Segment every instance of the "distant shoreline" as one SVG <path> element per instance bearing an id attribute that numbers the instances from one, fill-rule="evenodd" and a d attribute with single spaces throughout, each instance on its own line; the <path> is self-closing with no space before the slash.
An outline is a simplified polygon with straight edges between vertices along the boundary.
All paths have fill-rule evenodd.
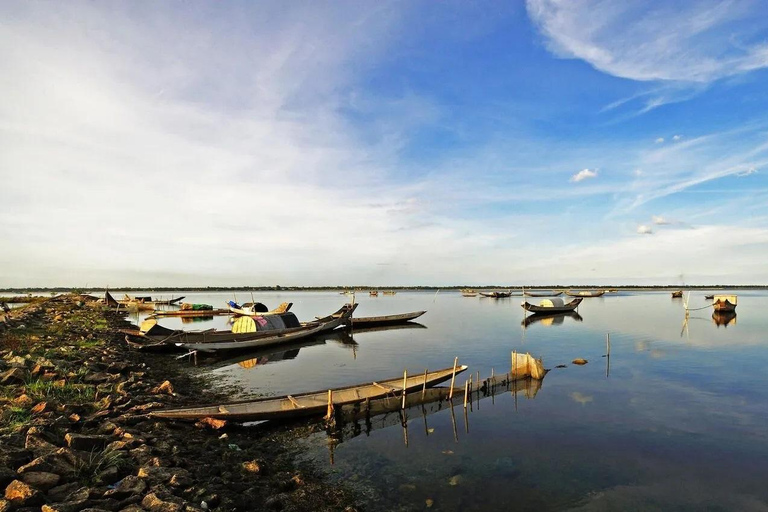
<path id="1" fill-rule="evenodd" d="M 109 287 L 110 290 L 129 292 L 141 291 L 154 292 L 240 292 L 261 291 L 278 292 L 292 291 L 296 292 L 309 291 L 347 291 L 366 292 L 370 290 L 415 291 L 459 291 L 463 289 L 484 290 L 586 290 L 649 291 L 684 290 L 728 290 L 732 289 L 755 290 L 768 290 L 768 284 L 751 285 L 719 284 L 717 285 L 650 285 L 646 286 L 624 285 L 557 285 L 537 286 L 481 285 L 463 285 L 439 287 L 435 286 L 319 286 L 303 287 L 299 286 L 209 287 Z M 0 289 L 0 294 L 21 295 L 40 293 L 100 293 L 104 291 L 105 287 L 91 287 L 87 288 L 73 287 L 32 287 L 28 288 L 10 288 Z"/>

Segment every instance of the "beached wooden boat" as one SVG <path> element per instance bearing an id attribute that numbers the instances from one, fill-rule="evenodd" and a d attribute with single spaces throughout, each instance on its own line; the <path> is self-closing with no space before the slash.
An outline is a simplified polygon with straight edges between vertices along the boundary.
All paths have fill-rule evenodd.
<path id="1" fill-rule="evenodd" d="M 281 303 L 280 305 L 272 310 L 269 310 L 266 306 L 261 303 L 246 303 L 241 306 L 231 300 L 228 304 L 229 311 L 235 315 L 248 316 L 257 316 L 281 314 L 289 311 L 292 306 L 292 303 L 286 302 Z"/>
<path id="2" fill-rule="evenodd" d="M 336 312 L 308 323 L 300 323 L 293 313 L 263 317 L 259 323 L 250 316 L 242 316 L 235 323 L 232 330 L 221 330 L 211 329 L 203 331 L 190 331 L 169 329 L 151 321 L 142 325 L 142 334 L 130 333 L 141 338 L 149 344 L 171 344 L 187 349 L 207 352 L 219 350 L 247 349 L 297 341 L 305 337 L 332 330 L 343 324 L 348 324 L 357 304 L 346 304 Z"/>
<path id="3" fill-rule="evenodd" d="M 682 298 L 683 294 L 683 292 L 682 290 L 678 290 L 671 293 L 672 298 Z"/>
<path id="4" fill-rule="evenodd" d="M 572 297 L 582 297 L 586 298 L 595 297 L 599 297 L 605 294 L 606 292 L 605 290 L 593 291 L 580 291 L 576 292 L 568 290 L 565 294 Z"/>
<path id="5" fill-rule="evenodd" d="M 329 389 L 320 391 L 270 398 L 232 402 L 226 404 L 152 411 L 151 415 L 155 417 L 192 420 L 208 417 L 238 421 L 275 420 L 326 414 L 328 409 Z M 333 389 L 330 394 L 332 403 L 334 407 L 372 400 L 389 396 L 401 396 L 403 392 L 403 376 L 386 380 Z M 428 373 L 425 381 L 424 374 L 415 374 L 405 379 L 405 393 L 420 390 L 424 386 L 431 387 L 451 379 L 453 374 L 453 367 Z M 465 371 L 468 367 L 463 365 L 456 368 L 456 374 Z"/>
<path id="6" fill-rule="evenodd" d="M 714 295 L 712 304 L 715 311 L 724 312 L 730 312 L 735 311 L 737 304 L 737 295 Z"/>
<path id="7" fill-rule="evenodd" d="M 560 296 L 564 292 L 544 292 L 540 293 L 534 292 L 530 292 L 526 291 L 523 295 L 530 297 L 556 297 Z"/>
<path id="8" fill-rule="evenodd" d="M 521 306 L 527 311 L 532 312 L 537 314 L 542 313 L 550 314 L 555 313 L 574 311 L 584 298 L 578 297 L 567 303 L 564 303 L 563 299 L 555 298 L 542 300 L 540 305 L 529 304 L 526 300 Z"/>
<path id="9" fill-rule="evenodd" d="M 123 299 L 118 300 L 117 302 L 124 305 L 131 305 L 136 303 L 150 305 L 172 305 L 178 303 L 186 297 L 182 296 L 167 300 L 155 299 L 153 300 L 151 296 L 143 296 L 131 297 L 126 294 Z"/>
<path id="10" fill-rule="evenodd" d="M 389 325 L 405 323 L 421 316 L 427 312 L 425 311 L 417 311 L 408 313 L 392 315 L 352 318 L 351 320 L 353 328 L 364 327 L 369 327 Z"/>
<path id="11" fill-rule="evenodd" d="M 481 296 L 491 298 L 508 298 L 511 296 L 511 292 L 496 291 L 493 291 L 489 292 L 479 292 Z"/>
<path id="12" fill-rule="evenodd" d="M 119 305 L 118 301 L 110 294 L 107 289 L 107 291 L 105 291 L 105 297 L 104 302 L 107 306 L 117 308 Z"/>

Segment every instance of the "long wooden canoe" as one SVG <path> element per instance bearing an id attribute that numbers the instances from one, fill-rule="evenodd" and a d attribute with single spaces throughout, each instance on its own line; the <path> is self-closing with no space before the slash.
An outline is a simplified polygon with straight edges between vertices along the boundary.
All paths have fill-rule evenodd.
<path id="1" fill-rule="evenodd" d="M 525 291 L 523 295 L 530 297 L 556 297 L 560 296 L 564 292 L 547 292 L 541 293 L 529 292 Z"/>
<path id="2" fill-rule="evenodd" d="M 392 315 L 353 318 L 351 319 L 353 328 L 364 327 L 371 327 L 404 323 L 417 318 L 426 313 L 426 311 L 416 311 L 408 313 Z"/>
<path id="3" fill-rule="evenodd" d="M 569 290 L 565 292 L 565 294 L 572 297 L 582 297 L 586 298 L 595 297 L 599 297 L 605 294 L 605 290 L 595 291 L 582 291 L 574 292 Z"/>
<path id="4" fill-rule="evenodd" d="M 491 298 L 508 298 L 511 296 L 511 292 L 495 291 L 491 291 L 493 292 L 479 292 L 480 295 L 484 297 Z"/>
<path id="5" fill-rule="evenodd" d="M 314 322 L 304 323 L 299 326 L 277 329 L 238 333 L 230 330 L 221 330 L 189 331 L 169 329 L 156 324 L 141 336 L 151 341 L 172 344 L 182 348 L 207 352 L 221 350 L 243 349 L 261 347 L 283 343 L 294 342 L 305 337 L 332 330 L 343 324 L 348 323 L 358 304 L 345 304 L 342 308 L 328 316 L 320 318 Z"/>
<path id="6" fill-rule="evenodd" d="M 544 313 L 548 314 L 573 311 L 582 302 L 583 298 L 575 298 L 562 306 L 542 306 L 531 304 L 526 301 L 521 306 L 527 311 L 535 313 Z"/>
<path id="7" fill-rule="evenodd" d="M 156 410 L 150 414 L 155 417 L 192 420 L 208 417 L 228 420 L 247 421 L 285 419 L 306 416 L 322 415 L 327 411 L 329 394 L 328 390 L 277 397 L 234 402 L 216 405 L 163 410 Z M 391 396 L 402 396 L 404 379 L 399 377 L 386 380 L 333 389 L 331 394 L 333 406 L 341 406 Z M 427 387 L 431 387 L 451 379 L 453 372 L 453 367 L 427 373 L 426 382 L 423 374 L 415 374 L 405 379 L 405 389 L 406 393 L 421 389 L 425 382 Z M 456 374 L 464 371 L 469 367 L 462 365 L 456 369 Z"/>

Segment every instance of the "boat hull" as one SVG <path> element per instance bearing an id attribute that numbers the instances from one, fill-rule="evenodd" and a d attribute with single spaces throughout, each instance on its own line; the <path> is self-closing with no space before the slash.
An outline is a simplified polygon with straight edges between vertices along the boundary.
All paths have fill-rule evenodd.
<path id="1" fill-rule="evenodd" d="M 361 327 L 359 328 L 401 324 L 415 319 L 426 313 L 426 311 L 417 311 L 415 312 L 395 315 L 391 315 L 368 317 L 352 318 L 351 320 L 353 328 Z"/>
<path id="2" fill-rule="evenodd" d="M 285 419 L 322 415 L 328 410 L 328 390 L 248 401 L 232 402 L 227 404 L 156 411 L 150 414 L 155 417 L 192 420 L 208 417 L 238 421 L 251 421 Z M 341 406 L 392 396 L 402 396 L 403 378 L 399 377 L 388 380 L 332 389 L 332 403 L 334 407 Z M 422 373 L 407 378 L 405 388 L 406 394 L 421 389 L 424 385 L 431 387 L 451 379 L 453 372 L 453 367 L 428 373 L 426 381 Z M 457 374 L 466 370 L 468 366 L 461 366 L 456 369 Z"/>
<path id="3" fill-rule="evenodd" d="M 574 311 L 578 306 L 582 302 L 583 298 L 579 297 L 561 306 L 553 306 L 549 307 L 545 306 L 539 306 L 525 302 L 521 306 L 527 311 L 537 314 L 553 314 Z"/>

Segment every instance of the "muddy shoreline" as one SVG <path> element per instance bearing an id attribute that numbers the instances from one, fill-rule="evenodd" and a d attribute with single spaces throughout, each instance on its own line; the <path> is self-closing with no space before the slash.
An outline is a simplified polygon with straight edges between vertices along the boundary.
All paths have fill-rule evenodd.
<path id="1" fill-rule="evenodd" d="M 122 316 L 83 296 L 67 295 L 39 301 L 11 311 L 6 321 L 0 321 L 0 484 L 5 496 L 0 498 L 0 510 L 89 511 L 274 510 L 361 510 L 360 504 L 351 491 L 327 482 L 322 473 L 307 462 L 300 462 L 301 438 L 322 427 L 315 425 L 245 428 L 229 424 L 168 422 L 151 418 L 147 413 L 158 407 L 190 405 L 226 399 L 201 379 L 191 375 L 186 364 L 168 356 L 139 353 L 128 348 L 119 330 L 128 325 Z"/>

